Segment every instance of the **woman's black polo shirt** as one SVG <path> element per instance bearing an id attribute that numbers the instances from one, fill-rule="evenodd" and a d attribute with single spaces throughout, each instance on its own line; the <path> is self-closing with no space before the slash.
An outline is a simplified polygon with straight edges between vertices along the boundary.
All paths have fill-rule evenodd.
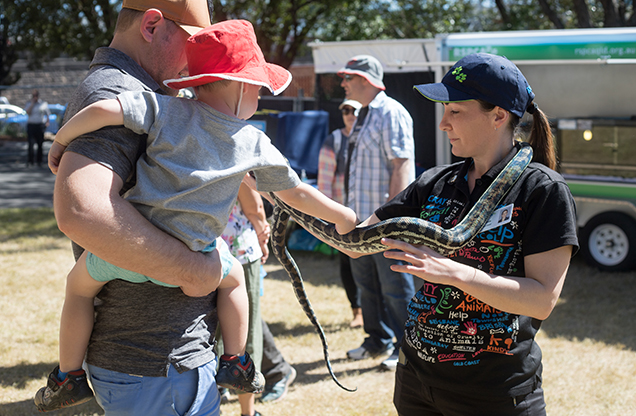
<path id="1" fill-rule="evenodd" d="M 424 383 L 435 387 L 488 396 L 505 394 L 516 396 L 532 391 L 541 371 L 541 352 L 534 339 L 542 321 L 528 317 L 516 315 L 495 309 L 455 287 L 426 282 L 411 300 L 402 349 Z M 523 256 L 539 253 L 567 245 L 574 245 L 574 253 L 578 247 L 574 201 L 568 187 L 561 175 L 538 163 L 531 163 L 514 186 L 500 203 L 491 219 L 491 229 L 485 228 L 466 246 L 450 257 L 454 260 L 496 275 L 525 276 Z M 475 189 L 469 195 L 467 173 L 472 163 L 471 159 L 451 165 L 433 168 L 427 171 L 395 198 L 376 211 L 377 217 L 382 220 L 395 217 L 408 216 L 422 218 L 448 229 L 460 222 L 498 174 L 516 153 L 520 145 L 516 145 L 508 156 L 476 181 Z"/>

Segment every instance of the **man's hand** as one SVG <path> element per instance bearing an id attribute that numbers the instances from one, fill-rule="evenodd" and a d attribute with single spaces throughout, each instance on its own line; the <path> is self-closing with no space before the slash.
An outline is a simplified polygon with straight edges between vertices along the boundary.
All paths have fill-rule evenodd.
<path id="1" fill-rule="evenodd" d="M 211 274 L 206 279 L 195 281 L 194 280 L 190 281 L 186 284 L 182 284 L 180 287 L 184 294 L 191 297 L 204 297 L 216 290 L 222 280 L 222 269 L 220 255 L 217 248 L 205 254 L 208 260 L 218 266 L 218 273 Z"/>

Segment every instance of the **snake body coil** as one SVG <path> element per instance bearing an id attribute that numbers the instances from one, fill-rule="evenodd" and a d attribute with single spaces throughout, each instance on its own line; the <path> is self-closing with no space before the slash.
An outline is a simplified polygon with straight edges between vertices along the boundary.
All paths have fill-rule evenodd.
<path id="1" fill-rule="evenodd" d="M 274 209 L 274 223 L 271 236 L 272 251 L 289 275 L 297 298 L 303 310 L 316 329 L 322 342 L 325 361 L 330 374 L 336 384 L 347 391 L 355 391 L 340 384 L 333 372 L 329 358 L 327 341 L 323 330 L 307 297 L 299 269 L 285 246 L 287 223 L 291 217 L 304 228 L 334 247 L 360 253 L 373 253 L 387 250 L 386 246 L 380 243 L 383 237 L 402 241 L 414 245 L 426 245 L 444 256 L 448 256 L 468 244 L 481 230 L 493 214 L 499 203 L 519 178 L 532 159 L 532 147 L 523 144 L 519 151 L 495 179 L 461 222 L 451 229 L 444 229 L 440 226 L 418 218 L 402 217 L 388 219 L 366 227 L 359 227 L 344 235 L 338 234 L 333 225 L 314 217 L 309 216 L 287 205 L 272 193 L 270 194 L 276 203 Z"/>

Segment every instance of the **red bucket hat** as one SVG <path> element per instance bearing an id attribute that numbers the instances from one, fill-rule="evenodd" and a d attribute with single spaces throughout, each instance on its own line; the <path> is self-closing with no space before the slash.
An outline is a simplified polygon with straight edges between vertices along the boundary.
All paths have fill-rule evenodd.
<path id="1" fill-rule="evenodd" d="M 247 83 L 266 87 L 275 95 L 279 94 L 290 84 L 292 77 L 288 70 L 278 65 L 267 63 L 257 41 L 252 24 L 244 20 L 228 20 L 207 27 L 189 38 L 185 48 L 190 76 L 177 79 L 165 80 L 164 84 L 173 89 L 177 89 L 198 86 L 223 79 Z"/>

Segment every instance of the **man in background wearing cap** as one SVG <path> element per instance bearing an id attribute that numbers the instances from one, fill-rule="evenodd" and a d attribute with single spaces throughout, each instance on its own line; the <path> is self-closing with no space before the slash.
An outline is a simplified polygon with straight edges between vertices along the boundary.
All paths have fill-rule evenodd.
<path id="1" fill-rule="evenodd" d="M 349 139 L 345 185 L 346 205 L 353 209 L 360 218 L 368 218 L 379 207 L 395 196 L 415 179 L 413 125 L 411 116 L 400 103 L 386 95 L 381 64 L 376 58 L 366 55 L 360 55 L 352 58 L 337 74 L 343 78 L 341 85 L 345 90 L 346 98 L 358 101 L 362 104 L 356 123 Z M 386 369 L 395 369 L 398 359 L 398 350 L 392 341 L 395 336 L 399 345 L 403 335 L 408 303 L 415 292 L 413 278 L 410 274 L 393 272 L 390 267 L 398 262 L 385 258 L 381 253 L 350 260 L 355 283 L 361 291 L 361 302 L 364 327 L 367 336 L 360 347 L 347 352 L 348 357 L 355 360 L 390 355 L 381 365 Z"/>
<path id="2" fill-rule="evenodd" d="M 135 271 L 184 288 L 167 288 L 151 283 L 134 284 L 118 280 L 107 283 L 98 296 L 95 322 L 86 360 L 91 366 L 91 380 L 100 404 L 108 415 L 172 415 L 177 414 L 202 415 L 218 415 L 220 400 L 214 379 L 216 363 L 212 342 L 217 323 L 216 312 L 216 280 L 209 277 L 222 275 L 217 251 L 207 255 L 189 250 L 182 242 L 157 229 L 120 196 L 120 192 L 130 187 L 136 161 L 146 148 L 146 136 L 135 134 L 124 128 L 110 128 L 79 137 L 70 145 L 61 160 L 56 181 L 54 205 L 59 228 L 73 241 L 76 259 L 85 248 L 101 258 L 125 269 Z M 88 74 L 75 93 L 66 115 L 67 119 L 87 105 L 125 91 L 152 91 L 174 95 L 178 92 L 163 86 L 162 81 L 185 74 L 186 62 L 184 47 L 188 36 L 211 24 L 206 0 L 124 0 L 110 47 L 97 49 Z"/>

